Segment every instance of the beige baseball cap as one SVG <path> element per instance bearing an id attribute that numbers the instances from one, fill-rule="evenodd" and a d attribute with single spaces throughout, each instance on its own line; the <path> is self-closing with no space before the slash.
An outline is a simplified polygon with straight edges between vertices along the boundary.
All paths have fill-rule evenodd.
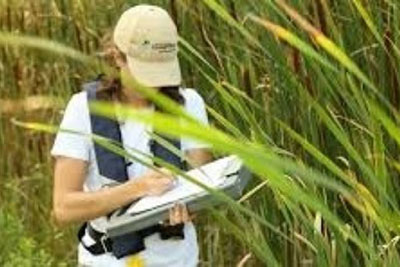
<path id="1" fill-rule="evenodd" d="M 167 12 L 163 9 L 159 7 L 150 5 L 138 5 L 125 11 L 120 17 L 114 30 L 113 38 L 115 44 L 126 56 L 129 69 L 134 78 L 140 83 L 146 86 L 155 87 L 180 85 L 181 81 L 181 73 L 177 55 L 178 49 L 178 35 L 176 26 Z"/>

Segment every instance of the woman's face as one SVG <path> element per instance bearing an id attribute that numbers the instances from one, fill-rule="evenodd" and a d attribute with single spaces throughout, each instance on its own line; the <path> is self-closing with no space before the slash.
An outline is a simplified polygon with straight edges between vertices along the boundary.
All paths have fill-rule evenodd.
<path id="1" fill-rule="evenodd" d="M 124 53 L 117 48 L 115 50 L 114 61 L 117 67 L 118 67 L 121 74 L 124 73 L 126 76 L 126 74 L 130 74 L 129 68 L 128 66 L 126 57 Z"/>
<path id="2" fill-rule="evenodd" d="M 130 70 L 129 69 L 126 57 L 126 55 L 115 46 L 114 47 L 112 51 L 113 60 L 117 68 L 118 67 L 120 71 L 120 72 L 124 72 L 126 74 L 131 74 Z M 157 89 L 159 88 L 154 88 Z"/>

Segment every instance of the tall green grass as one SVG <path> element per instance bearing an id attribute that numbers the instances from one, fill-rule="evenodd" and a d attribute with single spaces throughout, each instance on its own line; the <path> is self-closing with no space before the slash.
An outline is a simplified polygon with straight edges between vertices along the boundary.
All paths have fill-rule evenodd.
<path id="1" fill-rule="evenodd" d="M 174 135 L 187 134 L 212 143 L 218 154 L 234 153 L 239 155 L 257 178 L 249 188 L 249 194 L 239 203 L 230 202 L 229 209 L 203 213 L 198 222 L 201 251 L 201 266 L 236 266 L 240 261 L 245 266 L 396 266 L 400 264 L 398 244 L 399 236 L 399 133 L 399 28 L 400 4 L 393 0 L 380 1 L 340 0 L 296 1 L 173 0 L 167 1 L 148 1 L 168 8 L 178 25 L 181 36 L 181 57 L 186 85 L 195 87 L 205 97 L 213 127 L 205 127 L 190 121 L 184 124 L 176 124 L 176 117 L 159 114 L 147 115 L 125 108 L 126 118 L 152 123 L 161 131 Z M 0 1 L 0 8 L 0 99 L 19 100 L 34 95 L 43 95 L 67 100 L 72 93 L 80 90 L 79 84 L 94 76 L 99 69 L 90 58 L 99 48 L 100 37 L 116 20 L 123 9 L 130 5 L 146 1 L 56 1 Z M 51 178 L 51 160 L 48 152 L 52 139 L 51 135 L 18 127 L 10 119 L 57 124 L 60 118 L 59 104 L 50 109 L 24 113 L 24 107 L 1 112 L 1 163 L 0 200 L 2 213 L 16 226 L 0 230 L 16 232 L 44 254 L 40 259 L 55 265 L 74 265 L 75 240 L 73 235 L 74 229 L 58 229 L 50 220 Z M 0 248 L 0 264 L 14 253 Z M 93 106 L 99 113 L 110 114 L 108 105 Z M 26 248 L 17 258 L 31 257 Z M 14 245 L 26 241 L 17 241 L 10 239 Z"/>

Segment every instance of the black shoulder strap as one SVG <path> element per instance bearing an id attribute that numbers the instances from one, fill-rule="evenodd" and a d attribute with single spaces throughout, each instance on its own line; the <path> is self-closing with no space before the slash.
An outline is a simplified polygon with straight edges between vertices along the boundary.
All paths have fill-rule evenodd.
<path id="1" fill-rule="evenodd" d="M 100 145 L 95 142 L 94 147 L 97 164 L 100 175 L 101 175 L 117 182 L 122 183 L 128 180 L 127 168 L 125 158 Z M 115 141 L 116 144 L 122 145 L 122 138 L 119 124 L 116 119 L 109 118 L 97 115 L 90 112 L 90 118 L 92 133 L 106 138 Z M 97 89 L 100 81 L 95 81 L 86 84 L 83 86 L 87 93 L 87 98 L 88 102 L 97 100 Z"/>
<path id="2" fill-rule="evenodd" d="M 153 155 L 154 156 L 178 168 L 183 170 L 184 165 L 180 157 L 162 145 L 154 139 L 153 138 L 150 142 L 150 149 Z M 161 134 L 157 134 L 158 136 L 168 143 L 172 145 L 178 149 L 179 150 L 181 150 L 181 144 L 179 139 L 172 138 Z"/>

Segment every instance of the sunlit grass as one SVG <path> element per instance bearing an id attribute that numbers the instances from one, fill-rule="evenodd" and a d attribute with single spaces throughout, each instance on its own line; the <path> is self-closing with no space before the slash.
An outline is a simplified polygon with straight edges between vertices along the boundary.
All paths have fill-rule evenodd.
<path id="1" fill-rule="evenodd" d="M 399 160 L 400 130 L 398 126 L 400 98 L 399 78 L 400 6 L 396 1 L 326 1 L 287 1 L 181 0 L 177 1 L 146 1 L 163 5 L 171 11 L 178 24 L 181 37 L 181 57 L 186 85 L 197 88 L 207 101 L 212 127 L 206 127 L 189 120 L 186 124 L 176 124 L 176 116 L 157 114 L 151 116 L 122 107 L 127 118 L 152 123 L 159 130 L 174 135 L 187 134 L 213 144 L 217 153 L 237 153 L 256 175 L 249 193 L 239 205 L 232 202 L 229 209 L 204 213 L 198 221 L 202 266 L 234 266 L 240 262 L 246 266 L 399 266 L 398 243 L 400 230 L 399 203 Z M 74 229 L 63 230 L 54 226 L 50 220 L 51 181 L 52 177 L 49 153 L 52 137 L 46 133 L 25 129 L 58 124 L 62 106 L 73 92 L 79 91 L 81 83 L 95 76 L 96 72 L 107 69 L 91 59 L 99 47 L 100 35 L 114 23 L 126 3 L 122 1 L 72 1 L 55 0 L 30 2 L 16 1 L 0 1 L 0 142 L 1 146 L 0 221 L 4 213 L 14 217 L 2 220 L 16 223 L 6 231 L 17 231 L 45 253 L 37 260 L 74 266 L 76 240 L 73 235 Z M 149 96 L 182 117 L 182 111 L 150 92 Z M 18 257 L 33 257 L 26 240 L 14 241 L 24 247 Z M 109 115 L 111 111 L 107 104 L 92 107 L 102 114 Z M 0 248 L 0 264 L 14 253 Z M 42 123 L 31 125 L 11 123 L 17 120 Z"/>

